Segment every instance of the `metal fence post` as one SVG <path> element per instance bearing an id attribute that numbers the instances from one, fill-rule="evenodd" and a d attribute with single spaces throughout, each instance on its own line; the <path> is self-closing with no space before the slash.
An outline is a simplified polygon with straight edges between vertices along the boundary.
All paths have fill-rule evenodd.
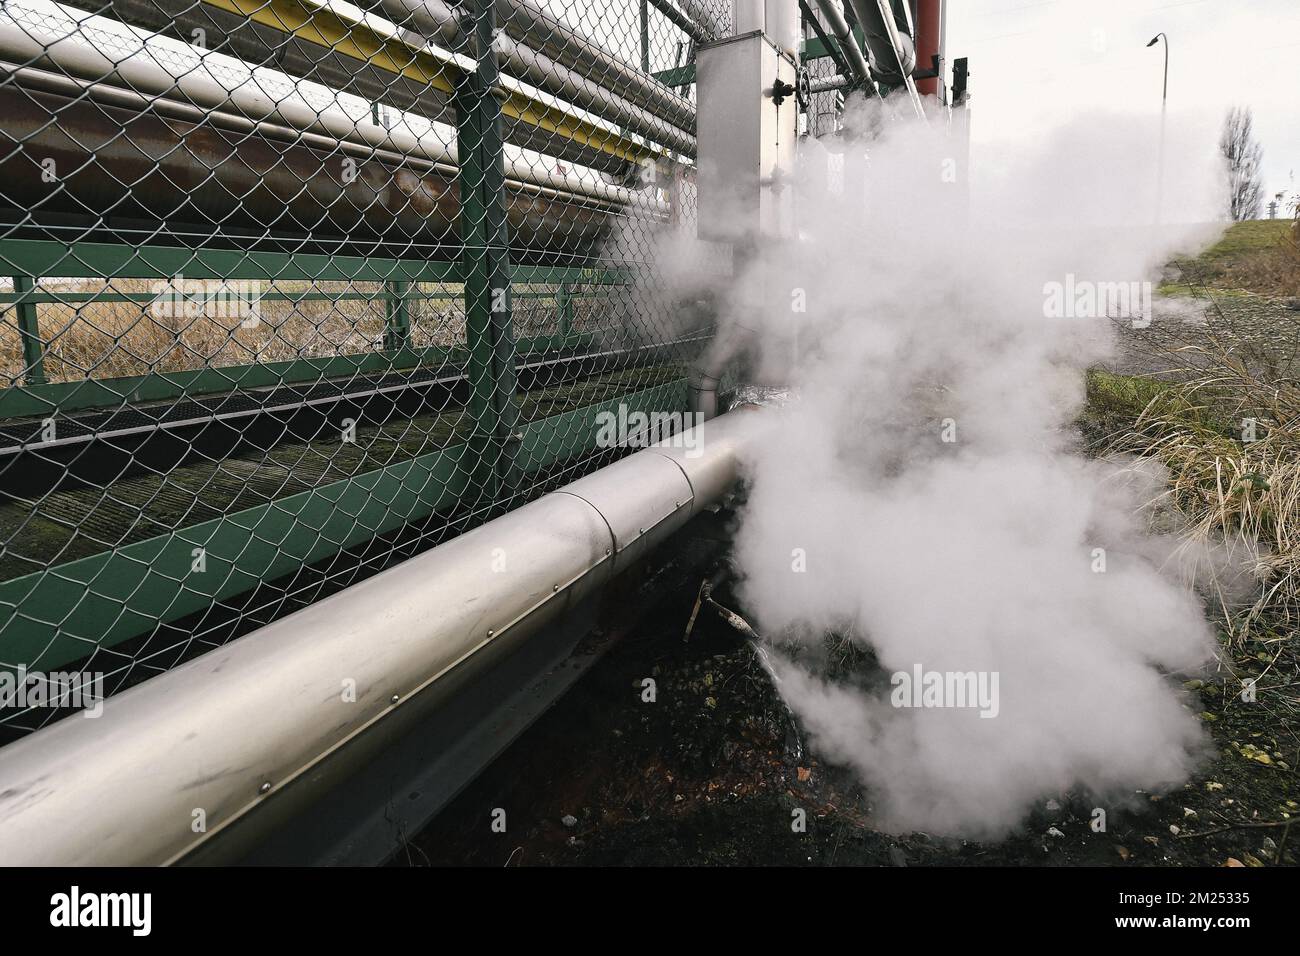
<path id="1" fill-rule="evenodd" d="M 35 287 L 32 277 L 22 275 L 12 277 L 15 294 L 15 310 L 21 340 L 25 371 L 24 383 L 28 385 L 43 384 L 47 381 L 44 368 L 43 343 L 39 335 L 38 305 L 29 298 Z"/>
<path id="2" fill-rule="evenodd" d="M 494 51 L 495 9 L 492 0 L 480 0 L 472 5 L 474 20 L 473 37 L 477 68 L 463 77 L 454 95 L 460 168 L 458 177 L 465 276 L 466 331 L 470 382 L 470 405 L 474 426 L 471 451 L 475 480 L 481 485 L 481 501 L 507 497 L 518 486 L 518 408 L 515 394 L 517 385 L 513 326 L 500 105 L 493 94 L 499 78 Z"/>
<path id="3" fill-rule="evenodd" d="M 641 66 L 643 72 L 650 73 L 650 46 L 648 0 L 640 0 L 640 32 Z"/>

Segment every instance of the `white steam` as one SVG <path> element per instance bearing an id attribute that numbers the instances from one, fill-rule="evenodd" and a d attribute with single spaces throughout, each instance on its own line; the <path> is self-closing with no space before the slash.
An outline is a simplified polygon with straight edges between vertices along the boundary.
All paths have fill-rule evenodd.
<path id="1" fill-rule="evenodd" d="M 750 466 L 751 488 L 735 540 L 741 600 L 761 634 L 808 643 L 799 656 L 774 655 L 783 693 L 823 755 L 854 768 L 872 789 L 874 820 L 879 827 L 981 837 L 1008 831 L 1039 798 L 1080 786 L 1101 797 L 1177 784 L 1193 767 L 1203 736 L 1166 672 L 1195 669 L 1212 655 L 1213 636 L 1198 600 L 1167 561 L 1178 541 L 1149 535 L 1145 508 L 1163 480 L 1153 469 L 1084 458 L 1072 424 L 1084 401 L 1083 369 L 1111 354 L 1113 331 L 1108 318 L 1046 318 L 1045 284 L 1159 282 L 1159 267 L 1176 251 L 1193 249 L 1217 233 L 1223 194 L 1212 129 L 1195 131 L 1169 119 L 1163 228 L 1153 227 L 1157 126 L 1119 117 L 1077 117 L 1051 140 L 982 148 L 965 207 L 966 165 L 940 120 L 878 122 L 868 115 L 856 124 L 879 132 L 868 145 L 849 145 L 843 163 L 810 140 L 801 153 L 798 243 L 762 245 L 721 299 L 728 304 L 719 348 L 746 352 L 758 374 L 793 385 L 797 395 Z M 884 672 L 997 672 L 1001 702 L 993 720 L 970 708 L 909 709 L 892 706 L 889 685 L 869 688 L 827 681 L 809 668 L 828 632 L 848 636 L 874 652 Z M 864 186 L 855 186 L 855 159 L 868 151 Z"/>

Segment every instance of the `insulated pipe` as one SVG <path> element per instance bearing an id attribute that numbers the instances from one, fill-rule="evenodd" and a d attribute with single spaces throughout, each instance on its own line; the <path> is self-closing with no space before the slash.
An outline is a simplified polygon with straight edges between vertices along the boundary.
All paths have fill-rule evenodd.
<path id="1" fill-rule="evenodd" d="M 101 17 L 86 17 L 69 32 L 54 16 L 13 18 L 16 14 L 7 10 L 0 12 L 0 57 L 10 62 L 38 64 L 88 82 L 106 81 L 149 96 L 174 97 L 207 109 L 227 109 L 256 121 L 266 121 L 454 166 L 458 163 L 454 131 L 438 126 L 417 130 L 404 123 L 391 130 L 374 125 L 367 115 L 353 115 L 340 108 L 336 92 L 330 102 L 311 103 L 305 98 L 309 92 L 286 76 L 215 53 L 199 51 L 168 38 L 148 34 Z M 637 203 L 637 193 L 605 182 L 593 173 L 584 177 L 560 174 L 516 156 L 506 156 L 506 177 L 611 201 Z M 68 14 L 56 4 L 31 4 L 31 11 L 45 8 L 66 18 Z"/>
<path id="2" fill-rule="evenodd" d="M 685 111 L 648 110 L 621 97 L 512 38 L 506 31 L 497 33 L 494 45 L 501 71 L 654 141 L 691 156 L 695 155 L 694 115 Z M 381 0 L 383 12 L 396 24 L 414 26 L 425 38 L 454 50 L 460 50 L 465 41 L 466 32 L 460 23 L 460 15 L 442 0 Z"/>
<path id="3" fill-rule="evenodd" d="M 155 865 L 190 860 L 215 862 L 255 842 L 333 783 L 363 767 L 396 731 L 428 712 L 545 623 L 563 614 L 646 553 L 724 493 L 737 478 L 738 460 L 763 438 L 764 412 L 743 408 L 688 431 L 684 441 L 648 448 L 233 642 L 108 699 L 98 720 L 70 716 L 0 750 L 0 859 L 8 865 Z M 203 813 L 207 831 L 195 833 L 196 809 Z"/>
<path id="4" fill-rule="evenodd" d="M 872 85 L 872 74 L 869 66 L 851 31 L 843 14 L 834 0 L 816 0 L 818 8 L 839 45 L 855 75 L 853 78 L 856 82 L 868 87 Z"/>
<path id="5" fill-rule="evenodd" d="M 509 36 L 618 95 L 684 128 L 694 129 L 695 109 L 690 101 L 665 87 L 649 76 L 615 56 L 537 7 L 532 0 L 497 0 L 497 21 Z"/>

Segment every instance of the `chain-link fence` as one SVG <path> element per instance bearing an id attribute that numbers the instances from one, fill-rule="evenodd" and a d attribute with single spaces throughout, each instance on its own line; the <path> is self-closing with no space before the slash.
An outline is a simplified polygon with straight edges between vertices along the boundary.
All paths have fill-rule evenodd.
<path id="1" fill-rule="evenodd" d="M 103 675 L 107 694 L 172 666 L 627 453 L 658 415 L 687 411 L 686 371 L 712 334 L 707 306 L 672 295 L 664 271 L 694 233 L 692 48 L 728 31 L 727 0 L 359 0 L 96 0 L 77 6 L 45 0 L 5 0 L 0 8 L 0 566 L 0 672 Z M 58 712 L 44 697 L 0 708 L 4 735 L 37 728 Z M 727 268 L 689 248 L 695 272 Z"/>

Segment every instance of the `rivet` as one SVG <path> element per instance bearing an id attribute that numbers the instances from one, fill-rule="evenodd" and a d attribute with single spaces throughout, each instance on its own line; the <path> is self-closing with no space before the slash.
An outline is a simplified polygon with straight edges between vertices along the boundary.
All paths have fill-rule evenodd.
<path id="1" fill-rule="evenodd" d="M 390 702 L 396 704 L 400 698 L 398 694 L 391 695 Z"/>
<path id="2" fill-rule="evenodd" d="M 560 588 L 558 584 L 557 585 L 553 585 L 553 592 L 558 592 Z"/>
<path id="3" fill-rule="evenodd" d="M 493 637 L 495 632 L 492 630 L 488 630 L 487 633 L 487 637 Z"/>
<path id="4" fill-rule="evenodd" d="M 272 784 L 268 781 L 262 783 L 259 789 L 259 794 L 264 794 L 270 791 Z"/>
<path id="5" fill-rule="evenodd" d="M 611 549 L 607 548 L 605 550 L 605 555 L 608 556 L 611 554 Z"/>

